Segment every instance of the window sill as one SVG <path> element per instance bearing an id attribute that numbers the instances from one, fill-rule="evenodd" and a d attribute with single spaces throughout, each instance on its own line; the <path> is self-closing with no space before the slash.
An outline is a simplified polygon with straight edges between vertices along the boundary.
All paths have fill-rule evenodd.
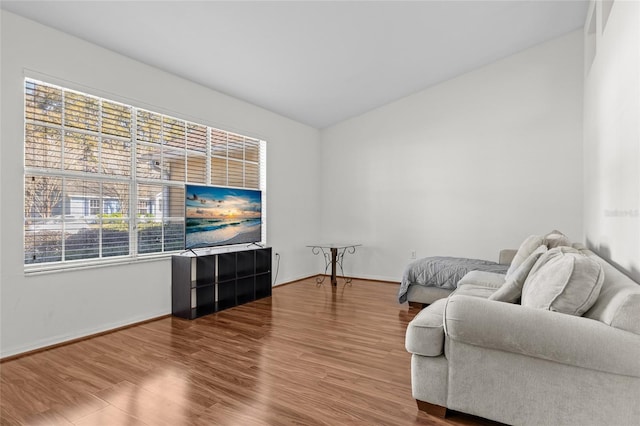
<path id="1" fill-rule="evenodd" d="M 32 276 L 63 272 L 69 272 L 81 270 L 132 264 L 143 262 L 149 262 L 169 259 L 172 255 L 180 253 L 182 251 L 175 251 L 171 252 L 166 252 L 157 254 L 141 255 L 134 257 L 129 256 L 110 259 L 71 261 L 63 263 L 39 264 L 24 265 L 24 276 Z"/>

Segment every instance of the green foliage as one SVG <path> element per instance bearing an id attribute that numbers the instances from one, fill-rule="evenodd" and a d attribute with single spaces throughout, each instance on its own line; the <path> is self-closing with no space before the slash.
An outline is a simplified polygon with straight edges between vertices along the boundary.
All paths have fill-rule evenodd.
<path id="1" fill-rule="evenodd" d="M 115 213 L 106 213 L 98 214 L 97 217 L 106 218 L 121 218 L 123 217 L 123 213 L 121 212 L 117 212 Z"/>

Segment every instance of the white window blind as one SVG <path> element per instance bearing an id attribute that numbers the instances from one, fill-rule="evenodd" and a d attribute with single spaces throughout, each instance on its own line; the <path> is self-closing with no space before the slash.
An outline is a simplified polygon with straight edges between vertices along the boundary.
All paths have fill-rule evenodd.
<path id="1" fill-rule="evenodd" d="M 25 79 L 25 123 L 24 262 L 31 267 L 44 264 L 72 264 L 180 250 L 184 248 L 184 183 L 205 184 L 264 190 L 266 185 L 265 142 L 260 140 L 217 129 L 31 79 Z"/>

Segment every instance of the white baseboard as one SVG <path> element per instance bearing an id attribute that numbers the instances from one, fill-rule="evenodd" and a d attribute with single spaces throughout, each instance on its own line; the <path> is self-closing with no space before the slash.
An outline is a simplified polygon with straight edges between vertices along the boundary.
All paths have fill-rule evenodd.
<path id="1" fill-rule="evenodd" d="M 11 357 L 25 353 L 39 350 L 77 340 L 91 337 L 95 335 L 144 322 L 171 314 L 171 311 L 131 318 L 121 321 L 106 324 L 96 327 L 82 330 L 72 333 L 48 337 L 26 345 L 9 348 L 3 348 L 0 351 L 0 360 L 6 358 Z"/>

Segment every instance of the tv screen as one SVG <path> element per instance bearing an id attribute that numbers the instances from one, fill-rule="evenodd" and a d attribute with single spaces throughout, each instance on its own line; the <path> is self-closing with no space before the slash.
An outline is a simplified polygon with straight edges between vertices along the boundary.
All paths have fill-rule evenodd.
<path id="1" fill-rule="evenodd" d="M 262 221 L 261 214 L 261 191 L 210 186 L 186 185 L 185 190 L 185 248 L 189 249 L 216 246 L 260 242 Z"/>

